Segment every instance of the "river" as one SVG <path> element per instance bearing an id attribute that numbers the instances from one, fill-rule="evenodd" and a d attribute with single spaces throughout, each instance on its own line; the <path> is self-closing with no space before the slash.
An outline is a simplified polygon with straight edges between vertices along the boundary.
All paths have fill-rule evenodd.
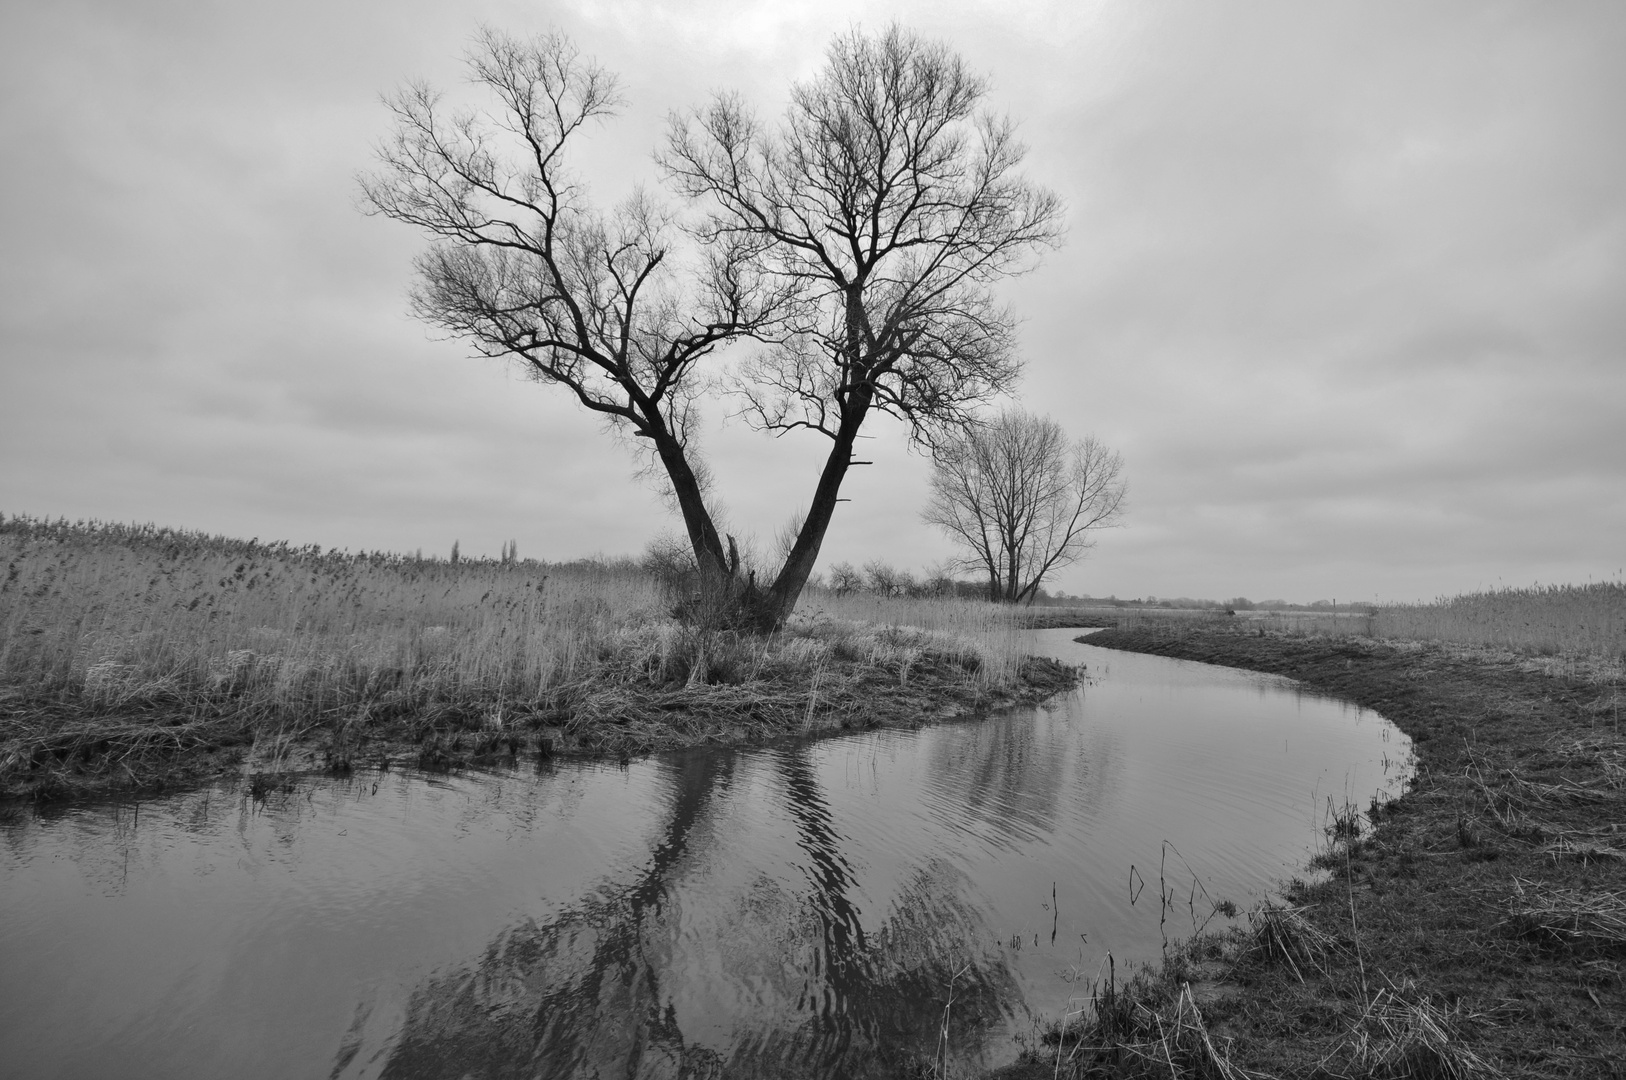
<path id="1" fill-rule="evenodd" d="M 0 825 L 0 1042 L 7 1075 L 36 1078 L 884 1076 L 908 1055 L 931 1059 L 946 1045 L 953 1076 L 1011 1061 L 1039 1018 L 1077 1006 L 1110 951 L 1118 965 L 1156 960 L 1165 942 L 1226 921 L 1219 900 L 1244 909 L 1303 868 L 1322 843 L 1328 808 L 1397 793 L 1410 765 L 1409 743 L 1382 717 L 1274 677 L 1089 647 L 1063 630 L 1036 632 L 1034 650 L 1087 666 L 1086 684 L 1040 708 L 994 718 L 747 748 L 690 750 L 621 763 L 553 759 L 508 770 L 438 776 L 399 771 L 310 778 L 259 801 L 239 782 L 151 801 L 10 814 Z"/>

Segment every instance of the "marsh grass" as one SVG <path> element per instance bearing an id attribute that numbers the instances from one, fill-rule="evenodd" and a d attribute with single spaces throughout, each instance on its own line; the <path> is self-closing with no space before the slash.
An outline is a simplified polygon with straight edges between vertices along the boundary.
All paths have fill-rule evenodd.
<path id="1" fill-rule="evenodd" d="M 1256 1076 L 1233 1063 L 1227 1041 L 1212 1035 L 1192 990 L 1189 968 L 1193 954 L 1208 943 L 1200 939 L 1169 954 L 1159 967 L 1139 967 L 1120 983 L 1114 968 L 1091 985 L 1087 1004 L 1069 1013 L 1042 1035 L 1041 1042 L 1055 1049 L 1027 1053 L 1028 1076 L 1048 1075 L 1071 1080 L 1099 1077 L 1133 1080 L 1250 1080 Z"/>
<path id="2" fill-rule="evenodd" d="M 1272 630 L 1295 635 L 1354 635 L 1393 641 L 1439 642 L 1504 650 L 1530 658 L 1597 658 L 1617 665 L 1626 658 L 1626 582 L 1605 582 L 1592 584 L 1503 589 L 1444 598 L 1425 604 L 1362 604 L 1346 610 L 1248 612 L 1237 624 L 1256 630 Z"/>
<path id="3" fill-rule="evenodd" d="M 1138 968 L 1121 984 L 1114 973 L 1094 982 L 1085 1006 L 1070 1012 L 1046 1031 L 1040 1041 L 1055 1049 L 1028 1053 L 1025 1062 L 1043 1068 L 1042 1074 L 1071 1080 L 1100 1077 L 1126 1080 L 1238 1080 L 1271 1076 L 1238 1065 L 1231 1039 L 1216 1032 L 1199 1007 L 1198 980 L 1216 968 L 1246 981 L 1258 981 L 1261 971 L 1276 967 L 1290 971 L 1301 986 L 1307 982 L 1306 973 L 1321 983 L 1333 977 L 1330 960 L 1349 951 L 1305 916 L 1310 909 L 1272 901 L 1250 910 L 1246 924 L 1212 935 L 1201 934 L 1172 947 L 1158 966 Z M 1443 1005 L 1405 979 L 1370 992 L 1362 991 L 1338 1021 L 1341 1033 L 1306 1073 L 1326 1080 L 1493 1080 L 1504 1073 L 1472 1049 L 1462 1029 L 1465 1018 L 1462 1004 Z M 1234 1016 L 1241 1000 L 1236 992 L 1218 998 L 1227 1005 L 1220 1012 Z M 1025 1076 L 1041 1076 L 1041 1069 L 1030 1067 Z"/>
<path id="4" fill-rule="evenodd" d="M 1414 640 L 1436 640 L 1501 647 L 1543 655 L 1576 654 L 1626 659 L 1626 581 L 1588 584 L 1507 589 L 1458 596 L 1420 605 L 1389 605 L 1378 608 L 1373 618 L 1372 636 Z"/>
<path id="5" fill-rule="evenodd" d="M 971 705 L 1009 691 L 1022 677 L 1021 637 L 968 602 L 884 602 L 828 611 L 806 604 L 783 633 L 755 636 L 700 628 L 672 619 L 673 596 L 631 561 L 446 560 L 260 543 L 147 526 L 54 522 L 11 516 L 0 524 L 0 793 L 69 794 L 93 782 L 138 785 L 160 764 L 189 756 L 206 772 L 212 756 L 248 757 L 251 769 L 280 770 L 315 740 L 327 765 L 342 770 L 363 759 L 383 731 L 419 744 L 418 762 L 432 767 L 553 744 L 622 753 L 728 733 L 745 739 L 821 724 L 855 726 L 877 683 L 904 688 L 919 678 Z"/>
<path id="6" fill-rule="evenodd" d="M 1014 680 L 1031 647 L 1032 637 L 1020 618 L 1024 610 L 980 601 L 895 597 L 883 598 L 865 594 L 840 595 L 824 589 L 808 589 L 798 605 L 796 626 L 848 628 L 838 632 L 875 633 L 885 629 L 918 631 L 938 651 L 976 666 L 981 678 L 992 684 L 1007 684 Z"/>

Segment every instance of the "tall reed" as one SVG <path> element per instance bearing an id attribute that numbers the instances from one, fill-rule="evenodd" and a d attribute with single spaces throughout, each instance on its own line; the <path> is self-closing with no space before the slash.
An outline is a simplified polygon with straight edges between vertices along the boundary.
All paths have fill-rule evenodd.
<path id="1" fill-rule="evenodd" d="M 0 681 L 31 698 L 66 696 L 100 704 L 230 690 L 274 711 L 322 712 L 386 684 L 399 697 L 421 700 L 444 696 L 531 699 L 586 673 L 617 629 L 660 616 L 663 600 L 656 586 L 631 564 L 447 561 L 244 541 L 156 527 L 41 521 L 16 516 L 0 522 Z"/>
<path id="2" fill-rule="evenodd" d="M 1543 586 L 1504 589 L 1439 599 L 1429 604 L 1381 606 L 1375 612 L 1370 633 L 1382 637 L 1441 640 L 1502 647 L 1551 654 L 1563 653 L 1626 658 L 1626 582 L 1615 581 L 1581 585 Z"/>
<path id="3" fill-rule="evenodd" d="M 1005 685 L 1015 681 L 1022 660 L 1031 652 L 1032 634 L 1019 626 L 1016 609 L 975 599 L 886 597 L 860 593 L 841 593 L 812 587 L 804 592 L 796 610 L 797 617 L 808 622 L 833 621 L 854 626 L 910 628 L 924 632 L 922 644 L 960 659 L 976 657 L 980 679 L 986 684 Z"/>
<path id="4" fill-rule="evenodd" d="M 438 559 L 260 543 L 152 526 L 38 520 L 20 516 L 0 519 L 0 685 L 33 701 L 54 697 L 96 707 L 228 696 L 272 714 L 313 716 L 386 697 L 404 707 L 434 701 L 539 703 L 560 687 L 645 666 L 643 651 L 672 652 L 671 596 L 631 561 L 549 564 L 531 560 Z M 781 652 L 794 637 L 839 641 L 842 655 L 889 667 L 927 649 L 975 659 L 976 679 L 985 685 L 1015 681 L 1025 639 L 998 606 L 971 601 L 846 598 L 814 590 L 806 596 L 788 633 L 755 648 Z"/>

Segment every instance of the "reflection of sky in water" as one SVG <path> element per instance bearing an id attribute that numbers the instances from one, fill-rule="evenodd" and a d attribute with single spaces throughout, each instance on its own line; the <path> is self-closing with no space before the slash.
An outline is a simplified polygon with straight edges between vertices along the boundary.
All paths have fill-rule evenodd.
<path id="1" fill-rule="evenodd" d="M 1204 895 L 1245 905 L 1306 861 L 1328 798 L 1365 805 L 1375 790 L 1399 784 L 1404 739 L 1376 716 L 1265 677 L 1077 646 L 1061 631 L 1040 634 L 1042 648 L 1090 664 L 1090 685 L 1036 714 L 744 751 L 695 751 L 616 766 L 599 763 L 429 780 L 398 774 L 313 783 L 261 806 L 216 789 L 141 807 L 83 809 L 0 828 L 0 1036 L 21 1076 L 219 1076 L 661 1075 L 856 1074 L 874 1046 L 930 1053 L 953 981 L 953 1050 L 966 1067 L 1008 1060 L 1031 1010 L 1057 1012 L 1067 1000 L 1072 970 L 1091 976 L 1109 948 L 1121 960 L 1154 957 L 1160 947 L 1159 866 L 1178 902 L 1167 931 L 1185 934 L 1212 909 Z M 1150 883 L 1131 906 L 1131 878 Z"/>

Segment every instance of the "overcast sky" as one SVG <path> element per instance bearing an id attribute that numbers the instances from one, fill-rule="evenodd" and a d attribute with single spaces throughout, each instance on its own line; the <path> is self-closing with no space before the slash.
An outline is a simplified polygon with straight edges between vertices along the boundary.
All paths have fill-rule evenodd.
<path id="1" fill-rule="evenodd" d="M 378 97 L 413 76 L 456 87 L 467 41 L 481 22 L 521 34 L 557 27 L 621 77 L 627 104 L 582 160 L 605 204 L 658 177 L 649 159 L 668 114 L 732 87 L 776 115 L 792 80 L 814 72 L 833 33 L 897 20 L 953 46 L 992 81 L 991 105 L 1020 121 L 1031 175 L 1069 204 L 1067 244 L 1009 290 L 1022 321 L 1023 404 L 1122 451 L 1132 492 L 1126 523 L 1055 584 L 1088 594 L 1413 600 L 1489 586 L 1618 578 L 1626 547 L 1626 4 L 1314 3 L 809 4 L 146 0 L 56 0 L 0 6 L 0 512 L 142 521 L 330 546 L 495 554 L 508 538 L 534 558 L 631 553 L 674 523 L 626 453 L 563 397 L 431 333 L 406 313 L 411 259 L 423 242 L 405 226 L 359 213 L 356 181 L 389 123 Z M 951 550 L 919 517 L 929 464 L 881 426 L 871 469 L 856 470 L 820 559 L 926 566 Z M 771 440 L 726 420 L 719 405 L 707 441 L 735 530 L 765 539 L 808 498 L 823 445 L 814 438 Z"/>

